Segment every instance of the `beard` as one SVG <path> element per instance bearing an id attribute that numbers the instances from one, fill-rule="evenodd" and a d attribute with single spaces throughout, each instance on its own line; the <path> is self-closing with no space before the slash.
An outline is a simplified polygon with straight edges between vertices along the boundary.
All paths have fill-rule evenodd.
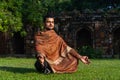
<path id="1" fill-rule="evenodd" d="M 53 30 L 54 29 L 54 25 L 45 25 L 45 29 L 48 30 Z"/>
<path id="2" fill-rule="evenodd" d="M 53 30 L 54 28 L 45 27 L 46 30 Z"/>

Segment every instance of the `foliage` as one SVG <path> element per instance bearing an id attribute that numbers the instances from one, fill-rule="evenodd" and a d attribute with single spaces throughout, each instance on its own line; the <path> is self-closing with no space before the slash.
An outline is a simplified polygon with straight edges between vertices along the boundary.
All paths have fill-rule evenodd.
<path id="1" fill-rule="evenodd" d="M 78 51 L 81 55 L 85 55 L 91 58 L 101 58 L 103 53 L 103 49 L 101 48 L 95 49 L 89 46 L 84 46 L 81 48 L 76 49 L 78 50 Z"/>
<path id="2" fill-rule="evenodd" d="M 46 74 L 48 75 L 38 73 L 35 69 L 34 66 L 35 59 L 31 58 L 0 58 L 0 80 L 20 80 L 18 79 L 23 80 L 119 80 L 120 78 L 120 64 L 119 60 L 115 59 L 114 61 L 114 59 L 102 60 L 98 59 L 100 60 L 91 60 L 91 64 L 89 65 L 84 65 L 84 64 L 80 62 L 78 68 L 77 72 L 70 74 Z"/>
<path id="3" fill-rule="evenodd" d="M 67 2 L 71 2 L 68 0 L 28 0 L 30 1 L 25 0 L 23 6 L 22 15 L 23 13 L 23 21 L 24 25 L 27 25 L 28 24 L 32 26 L 33 27 L 38 27 L 36 28 L 40 27 L 42 30 L 43 24 L 43 17 L 46 13 L 47 15 L 47 12 L 52 12 L 50 13 L 56 14 L 55 17 L 58 13 L 59 15 L 59 12 L 64 10 L 67 9 L 69 9 L 67 8 L 71 6 L 68 6 L 71 4 Z M 68 3 L 69 5 L 67 5 Z"/>
<path id="4" fill-rule="evenodd" d="M 52 7 L 52 11 L 55 6 L 59 0 L 54 1 L 52 0 L 1 0 L 0 3 L 0 13 L 1 11 L 0 16 L 0 31 L 5 32 L 10 31 L 8 32 L 15 33 L 13 32 L 18 32 L 20 31 L 22 35 L 26 34 L 26 32 L 25 28 L 28 28 L 30 27 L 28 26 L 29 27 L 26 27 L 26 25 L 30 25 L 30 26 L 35 27 L 42 27 L 42 18 Z"/>
<path id="5" fill-rule="evenodd" d="M 21 7 L 20 7 L 22 4 L 22 0 L 17 0 L 19 1 L 14 0 L 10 0 L 6 1 L 8 0 L 4 1 L 5 0 L 1 1 L 0 2 L 0 31 L 4 32 L 8 31 L 15 32 L 20 31 L 22 28 L 22 24 L 23 26 L 22 21 L 22 17 L 20 16 L 22 16 L 20 11 L 21 9 Z"/>
<path id="6" fill-rule="evenodd" d="M 23 9 L 22 12 L 23 16 L 22 19 L 23 17 L 23 22 L 24 24 L 28 24 L 32 26 L 41 26 L 42 20 L 43 13 L 44 15 L 46 11 L 47 13 L 47 9 L 43 7 L 41 1 L 39 0 L 25 0 L 22 8 Z"/>

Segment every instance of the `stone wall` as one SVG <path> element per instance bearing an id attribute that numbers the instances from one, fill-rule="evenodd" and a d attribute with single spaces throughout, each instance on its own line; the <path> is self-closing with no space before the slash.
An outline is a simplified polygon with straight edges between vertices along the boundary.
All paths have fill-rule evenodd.
<path id="1" fill-rule="evenodd" d="M 88 43 L 90 44 L 87 44 L 94 48 L 102 48 L 104 50 L 104 54 L 102 55 L 109 55 L 111 56 L 115 54 L 120 54 L 120 51 L 119 52 L 118 50 L 120 50 L 119 46 L 120 45 L 116 45 L 114 44 L 120 42 L 120 36 L 119 38 L 117 34 L 118 34 L 120 33 L 120 15 L 118 14 L 109 14 L 109 16 L 104 16 L 101 14 L 85 14 L 75 13 L 77 14 L 73 13 L 68 13 L 65 15 L 63 15 L 59 17 L 58 18 L 60 22 L 59 24 L 59 28 L 63 28 L 59 30 L 61 30 L 60 34 L 65 35 L 63 36 L 66 42 L 71 46 L 75 48 L 79 48 L 77 47 L 79 46 L 76 45 L 81 44 L 76 42 L 78 42 L 77 39 L 77 38 L 82 36 L 79 34 L 78 36 L 77 33 L 84 30 L 82 29 L 84 29 L 89 32 L 88 33 L 90 33 L 89 38 L 90 40 L 87 42 L 87 41 L 86 39 L 86 43 Z M 118 32 L 118 33 L 114 35 L 115 30 L 116 30 L 119 29 Z M 83 45 L 79 45 L 80 47 L 83 46 L 84 46 L 84 44 L 80 43 Z M 118 39 L 116 43 L 116 40 L 115 35 Z M 117 51 L 115 49 L 115 47 L 118 47 Z M 85 39 L 84 39 L 83 43 L 85 43 Z M 70 15 L 70 14 L 74 14 L 75 15 Z M 84 34 L 86 34 L 87 32 L 86 33 L 82 32 Z M 82 39 L 78 39 L 81 40 L 82 42 Z M 85 36 L 87 35 L 82 35 Z M 83 38 L 84 38 L 86 37 L 82 37 Z"/>

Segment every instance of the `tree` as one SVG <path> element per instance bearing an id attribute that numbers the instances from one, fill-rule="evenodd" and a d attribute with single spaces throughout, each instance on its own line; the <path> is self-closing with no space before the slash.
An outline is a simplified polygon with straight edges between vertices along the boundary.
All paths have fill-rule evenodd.
<path id="1" fill-rule="evenodd" d="M 23 17 L 22 15 L 22 19 L 24 24 L 28 24 L 35 27 L 36 26 L 41 26 L 42 20 L 43 13 L 44 15 L 45 13 L 47 10 L 47 9 L 43 7 L 41 1 L 39 0 L 25 0 L 22 8 L 23 8 L 22 13 Z"/>
<path id="2" fill-rule="evenodd" d="M 13 33 L 14 32 L 21 31 L 22 27 L 23 23 L 22 25 L 22 20 L 21 16 L 22 16 L 20 11 L 21 11 L 22 0 L 17 0 L 19 1 L 13 0 L 1 0 L 0 3 L 0 31 L 5 32 L 9 31 Z"/>
<path id="3" fill-rule="evenodd" d="M 52 0 L 24 0 L 23 8 L 22 13 L 23 17 L 22 17 L 24 25 L 24 26 L 29 25 L 35 28 L 42 28 L 43 26 L 43 17 L 48 11 L 52 11 L 54 13 L 56 8 L 55 7 L 58 3 L 59 0 L 54 0 L 56 1 Z M 29 28 L 29 26 L 26 27 Z"/>

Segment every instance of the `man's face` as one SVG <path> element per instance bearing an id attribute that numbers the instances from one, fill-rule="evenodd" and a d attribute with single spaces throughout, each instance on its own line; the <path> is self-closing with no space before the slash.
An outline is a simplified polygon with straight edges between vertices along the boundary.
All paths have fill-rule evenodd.
<path id="1" fill-rule="evenodd" d="M 45 24 L 45 28 L 48 30 L 52 30 L 54 27 L 54 18 L 46 18 Z"/>

